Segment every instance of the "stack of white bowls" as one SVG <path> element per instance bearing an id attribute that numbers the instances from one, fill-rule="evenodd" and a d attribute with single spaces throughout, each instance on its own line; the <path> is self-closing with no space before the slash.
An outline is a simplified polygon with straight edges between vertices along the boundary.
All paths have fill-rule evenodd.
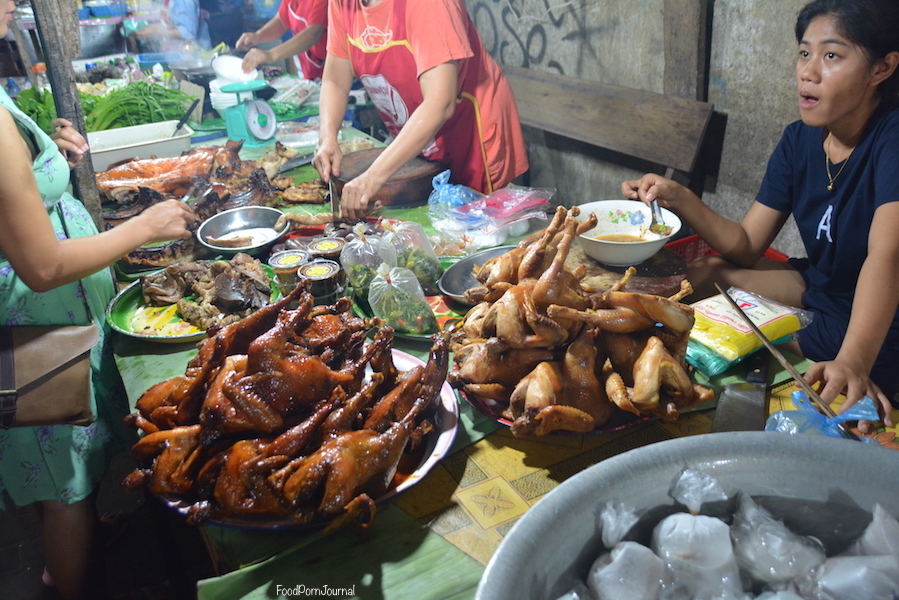
<path id="1" fill-rule="evenodd" d="M 221 88 L 230 84 L 255 80 L 260 76 L 259 70 L 254 69 L 249 73 L 244 73 L 242 69 L 242 59 L 231 55 L 223 55 L 212 59 L 212 67 L 218 77 L 209 83 L 211 106 L 224 118 L 224 109 L 246 100 L 252 100 L 253 96 L 252 92 L 244 92 L 239 94 L 222 92 Z"/>
<path id="2" fill-rule="evenodd" d="M 216 110 L 223 119 L 224 117 L 224 110 L 228 107 L 233 106 L 243 101 L 253 99 L 253 92 L 232 93 L 222 92 L 220 88 L 237 82 L 219 77 L 211 81 L 209 85 L 210 93 L 210 101 L 212 108 Z"/>

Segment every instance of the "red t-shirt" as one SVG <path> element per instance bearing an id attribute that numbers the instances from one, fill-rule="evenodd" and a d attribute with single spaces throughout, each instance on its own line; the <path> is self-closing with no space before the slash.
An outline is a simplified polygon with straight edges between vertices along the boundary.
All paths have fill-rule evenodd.
<path id="1" fill-rule="evenodd" d="M 319 41 L 304 53 L 297 55 L 304 77 L 309 80 L 322 78 L 324 63 L 327 54 L 328 0 L 283 0 L 279 8 L 279 15 L 282 21 L 292 33 L 296 35 L 311 25 L 321 25 L 325 28 L 325 32 Z"/>
<path id="2" fill-rule="evenodd" d="M 328 53 L 350 60 L 355 73 L 366 87 L 389 131 L 395 135 L 421 102 L 420 74 L 449 61 L 458 61 L 459 89 L 456 112 L 438 132 L 434 140 L 421 154 L 426 158 L 448 163 L 454 181 L 484 192 L 503 187 L 528 168 L 525 145 L 512 92 L 499 67 L 483 48 L 481 40 L 461 0 L 385 0 L 372 7 L 362 6 L 359 0 L 330 0 Z"/>

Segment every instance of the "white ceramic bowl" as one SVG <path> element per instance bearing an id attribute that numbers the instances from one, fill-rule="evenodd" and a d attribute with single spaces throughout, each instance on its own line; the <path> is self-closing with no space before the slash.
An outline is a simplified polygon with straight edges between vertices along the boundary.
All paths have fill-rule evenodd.
<path id="1" fill-rule="evenodd" d="M 642 520 L 631 531 L 637 539 L 648 535 L 656 522 L 676 509 L 668 493 L 670 482 L 686 468 L 695 468 L 717 479 L 731 500 L 740 489 L 764 505 L 779 507 L 778 514 L 794 531 L 819 537 L 830 555 L 857 538 L 871 518 L 870 512 L 876 502 L 899 518 L 899 461 L 894 450 L 877 445 L 825 437 L 765 432 L 730 432 L 683 437 L 652 444 L 611 457 L 569 478 L 543 498 L 514 525 L 492 557 L 481 580 L 474 600 L 542 600 L 559 597 L 571 589 L 576 579 L 584 579 L 593 561 L 605 550 L 601 539 L 600 510 L 609 501 L 621 502 L 637 510 Z"/>
<path id="2" fill-rule="evenodd" d="M 659 251 L 681 228 L 681 221 L 672 211 L 662 208 L 664 222 L 672 228 L 667 235 L 660 235 L 649 231 L 651 220 L 651 208 L 641 202 L 628 200 L 602 200 L 579 205 L 580 211 L 579 219 L 584 220 L 592 213 L 596 214 L 598 221 L 597 226 L 581 235 L 579 241 L 585 252 L 595 260 L 606 265 L 619 267 L 635 265 L 647 260 Z M 611 241 L 599 238 L 611 235 L 627 235 L 639 238 L 644 241 Z"/>
<path id="3" fill-rule="evenodd" d="M 263 206 L 247 206 L 224 211 L 212 216 L 201 224 L 196 233 L 197 237 L 203 246 L 216 253 L 226 255 L 242 252 L 254 255 L 260 254 L 282 238 L 291 229 L 287 226 L 280 232 L 275 231 L 273 227 L 283 212 L 275 208 Z M 210 238 L 219 239 L 227 239 L 232 236 L 240 237 L 245 234 L 253 239 L 249 245 L 237 247 L 223 247 L 211 244 L 206 240 Z"/>

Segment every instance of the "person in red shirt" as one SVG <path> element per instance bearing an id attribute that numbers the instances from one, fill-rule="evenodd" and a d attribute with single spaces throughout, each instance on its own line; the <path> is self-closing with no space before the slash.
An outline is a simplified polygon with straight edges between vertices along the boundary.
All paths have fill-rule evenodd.
<path id="1" fill-rule="evenodd" d="M 236 44 L 237 49 L 244 50 L 252 48 L 245 56 L 242 65 L 243 71 L 248 73 L 262 64 L 270 64 L 296 55 L 304 77 L 309 80 L 319 79 L 322 77 L 327 48 L 328 10 L 328 0 L 282 0 L 278 14 L 255 32 L 244 33 L 238 40 Z M 260 44 L 277 39 L 284 35 L 289 29 L 294 35 L 289 40 L 269 50 L 263 50 L 255 47 Z"/>
<path id="2" fill-rule="evenodd" d="M 330 0 L 329 15 L 330 36 L 320 99 L 320 140 L 314 163 L 325 182 L 340 172 L 342 156 L 337 139 L 355 75 L 362 83 L 394 140 L 364 173 L 346 184 L 342 193 L 342 214 L 346 219 L 364 218 L 374 195 L 394 173 L 416 155 L 449 165 L 453 182 L 487 193 L 506 185 L 529 168 L 514 96 L 498 65 L 483 48 L 482 41 L 461 0 Z"/>

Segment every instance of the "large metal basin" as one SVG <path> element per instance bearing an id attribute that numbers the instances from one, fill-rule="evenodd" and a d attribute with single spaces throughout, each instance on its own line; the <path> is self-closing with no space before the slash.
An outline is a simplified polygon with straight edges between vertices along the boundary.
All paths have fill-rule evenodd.
<path id="1" fill-rule="evenodd" d="M 692 436 L 648 445 L 602 461 L 565 481 L 528 511 L 509 532 L 488 564 L 477 591 L 476 600 L 520 600 L 557 598 L 572 588 L 575 580 L 584 578 L 594 560 L 603 552 L 599 515 L 603 505 L 614 500 L 651 513 L 641 520 L 653 524 L 673 510 L 673 501 L 668 495 L 669 484 L 687 466 L 715 476 L 730 496 L 740 489 L 757 498 L 776 498 L 785 523 L 798 533 L 818 535 L 829 550 L 836 551 L 858 537 L 870 519 L 870 511 L 877 502 L 894 516 L 899 515 L 899 453 L 876 445 L 832 438 L 764 432 L 732 432 Z"/>

